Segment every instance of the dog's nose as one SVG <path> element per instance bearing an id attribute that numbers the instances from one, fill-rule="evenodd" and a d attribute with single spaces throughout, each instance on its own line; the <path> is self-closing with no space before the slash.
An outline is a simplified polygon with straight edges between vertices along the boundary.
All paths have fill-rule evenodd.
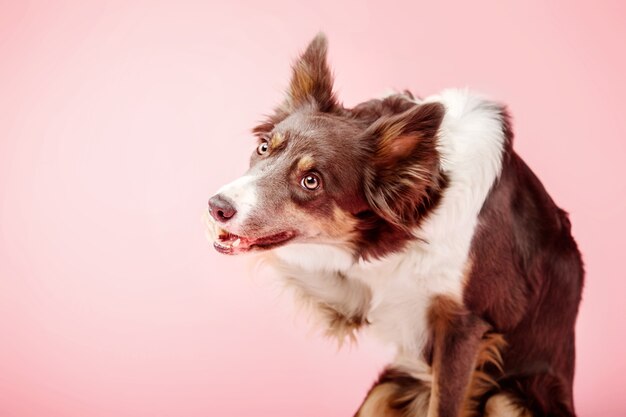
<path id="1" fill-rule="evenodd" d="M 227 199 L 218 194 L 210 198 L 209 203 L 209 210 L 212 217 L 216 220 L 220 222 L 226 222 L 230 220 L 237 212 L 233 204 Z"/>

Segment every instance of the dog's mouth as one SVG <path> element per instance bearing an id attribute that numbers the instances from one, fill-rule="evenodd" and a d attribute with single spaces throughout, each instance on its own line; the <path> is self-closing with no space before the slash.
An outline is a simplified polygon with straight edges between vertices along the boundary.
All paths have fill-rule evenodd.
<path id="1" fill-rule="evenodd" d="M 274 248 L 284 244 L 295 237 L 296 233 L 292 231 L 286 231 L 266 236 L 255 238 L 236 235 L 220 228 L 217 238 L 213 243 L 214 248 L 219 252 L 223 254 L 234 255 L 251 251 L 255 249 L 262 250 L 266 250 Z"/>

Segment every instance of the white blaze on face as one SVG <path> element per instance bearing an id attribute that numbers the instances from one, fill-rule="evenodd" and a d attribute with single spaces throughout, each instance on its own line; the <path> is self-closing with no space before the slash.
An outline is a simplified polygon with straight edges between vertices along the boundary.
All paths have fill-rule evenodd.
<path id="1" fill-rule="evenodd" d="M 218 190 L 216 195 L 220 195 L 231 202 L 234 206 L 237 212 L 235 216 L 228 222 L 227 227 L 229 231 L 239 234 L 242 230 L 241 229 L 257 204 L 257 187 L 256 182 L 259 177 L 246 175 L 234 181 L 225 185 Z"/>

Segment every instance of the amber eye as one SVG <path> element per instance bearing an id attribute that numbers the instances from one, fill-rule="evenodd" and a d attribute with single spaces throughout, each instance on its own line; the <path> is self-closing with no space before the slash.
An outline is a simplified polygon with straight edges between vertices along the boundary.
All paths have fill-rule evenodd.
<path id="1" fill-rule="evenodd" d="M 262 144 L 261 142 L 257 148 L 257 152 L 259 155 L 263 155 L 267 153 L 269 149 L 269 146 L 267 142 L 263 140 Z"/>
<path id="2" fill-rule="evenodd" d="M 308 174 L 302 178 L 300 183 L 302 187 L 306 189 L 307 190 L 314 190 L 318 189 L 321 183 L 320 179 L 319 178 L 316 174 Z"/>

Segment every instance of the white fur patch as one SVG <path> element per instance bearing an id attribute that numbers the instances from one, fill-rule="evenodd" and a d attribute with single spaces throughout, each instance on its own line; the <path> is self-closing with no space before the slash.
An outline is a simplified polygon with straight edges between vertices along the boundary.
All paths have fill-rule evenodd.
<path id="1" fill-rule="evenodd" d="M 444 192 L 438 206 L 425 220 L 415 234 L 419 238 L 402 252 L 390 255 L 381 260 L 355 262 L 346 250 L 332 246 L 295 244 L 277 249 L 276 254 L 284 262 L 307 271 L 303 276 L 307 279 L 323 276 L 315 286 L 313 297 L 337 303 L 337 285 L 318 286 L 338 271 L 350 282 L 370 288 L 372 297 L 367 317 L 370 332 L 379 338 L 396 346 L 398 351 L 398 361 L 405 362 L 408 357 L 419 358 L 428 337 L 427 316 L 430 300 L 436 295 L 446 295 L 461 302 L 465 269 L 478 214 L 490 189 L 501 170 L 501 159 L 505 140 L 500 112 L 497 105 L 465 90 L 447 90 L 436 96 L 426 98 L 423 102 L 440 102 L 447 108 L 439 134 L 438 150 L 441 156 L 441 166 L 450 181 L 448 187 Z"/>
<path id="2" fill-rule="evenodd" d="M 344 249 L 329 245 L 310 243 L 293 243 L 278 248 L 274 250 L 280 259 L 292 266 L 301 268 L 307 271 L 323 271 L 328 272 L 345 271 L 351 268 L 354 262 L 354 256 Z"/>
<path id="3" fill-rule="evenodd" d="M 234 233 L 243 234 L 242 227 L 257 204 L 257 195 L 255 183 L 258 177 L 255 176 L 245 175 L 221 187 L 216 193 L 221 195 L 229 200 L 234 204 L 237 214 L 230 220 L 228 225 L 229 231 Z"/>

